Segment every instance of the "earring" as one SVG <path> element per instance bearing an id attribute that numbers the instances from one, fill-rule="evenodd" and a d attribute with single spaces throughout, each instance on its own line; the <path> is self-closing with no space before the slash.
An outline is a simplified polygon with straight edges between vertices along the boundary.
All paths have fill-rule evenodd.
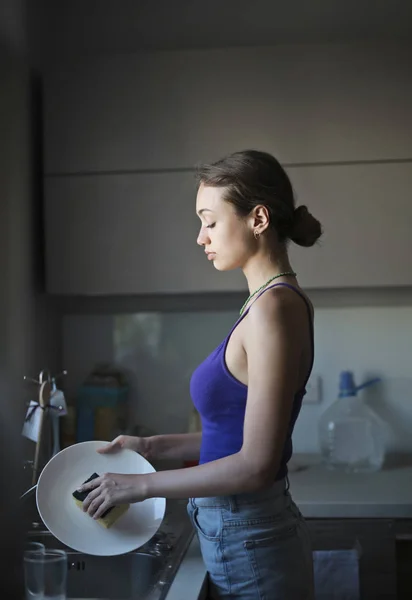
<path id="1" fill-rule="evenodd" d="M 254 236 L 256 240 L 260 237 L 260 232 L 256 230 L 254 232 Z"/>

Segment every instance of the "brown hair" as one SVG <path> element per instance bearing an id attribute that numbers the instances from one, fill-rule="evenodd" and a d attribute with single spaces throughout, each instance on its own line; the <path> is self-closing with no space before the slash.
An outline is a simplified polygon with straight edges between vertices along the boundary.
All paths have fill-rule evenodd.
<path id="1" fill-rule="evenodd" d="M 224 195 L 224 199 L 233 205 L 240 216 L 247 216 L 257 205 L 264 205 L 268 210 L 270 217 L 270 227 L 274 229 L 281 243 L 286 243 L 289 239 L 299 245 L 307 247 L 313 246 L 322 234 L 322 228 L 320 223 L 308 210 L 306 206 L 299 206 L 295 209 L 295 199 L 293 189 L 289 178 L 285 171 L 278 161 L 270 154 L 254 150 L 247 150 L 234 153 L 214 163 L 199 167 L 197 176 L 199 184 L 210 186 L 227 188 Z"/>

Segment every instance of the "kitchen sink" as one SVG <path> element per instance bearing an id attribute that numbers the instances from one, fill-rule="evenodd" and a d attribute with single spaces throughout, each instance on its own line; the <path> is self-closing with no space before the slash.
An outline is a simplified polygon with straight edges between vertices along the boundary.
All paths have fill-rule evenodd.
<path id="1" fill-rule="evenodd" d="M 165 597 L 192 537 L 192 532 L 186 531 L 175 546 L 169 545 L 166 537 L 158 534 L 144 546 L 138 550 L 123 555 L 103 557 L 84 554 L 70 549 L 60 542 L 47 530 L 28 532 L 27 542 L 40 542 L 47 548 L 60 548 L 66 551 L 68 559 L 67 599 L 71 599 L 128 600 L 163 600 Z"/>
<path id="2" fill-rule="evenodd" d="M 171 585 L 193 537 L 193 529 L 187 514 L 185 501 L 168 501 L 166 514 L 159 531 L 142 547 L 125 555 L 103 557 L 84 554 L 67 547 L 54 537 L 41 521 L 34 503 L 34 487 L 21 497 L 26 512 L 25 519 L 32 524 L 26 535 L 27 542 L 40 542 L 47 548 L 62 549 L 66 551 L 68 560 L 67 599 L 72 600 L 79 599 L 84 600 L 88 598 L 95 600 L 165 600 Z"/>
<path id="3" fill-rule="evenodd" d="M 143 553 L 133 553 L 115 557 L 96 557 L 68 551 L 68 569 L 67 594 L 68 598 L 130 599 L 145 599 L 158 582 L 164 561 L 162 558 Z"/>
<path id="4" fill-rule="evenodd" d="M 101 557 L 88 555 L 74 551 L 66 547 L 57 540 L 48 531 L 43 533 L 29 534 L 28 541 L 42 542 L 47 548 L 62 548 L 67 552 L 68 561 L 67 598 L 91 598 L 124 600 L 135 599 L 142 600 L 148 597 L 150 592 L 159 582 L 167 558 L 159 552 L 159 556 L 148 552 L 137 551 L 118 556 Z"/>

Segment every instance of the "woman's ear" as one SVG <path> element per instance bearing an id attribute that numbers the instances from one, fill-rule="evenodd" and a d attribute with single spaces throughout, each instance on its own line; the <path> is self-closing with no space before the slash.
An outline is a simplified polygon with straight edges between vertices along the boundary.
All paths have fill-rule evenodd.
<path id="1" fill-rule="evenodd" d="M 267 207 L 261 205 L 257 205 L 252 211 L 250 215 L 250 225 L 253 231 L 258 231 L 260 235 L 269 227 L 270 221 L 270 216 Z"/>

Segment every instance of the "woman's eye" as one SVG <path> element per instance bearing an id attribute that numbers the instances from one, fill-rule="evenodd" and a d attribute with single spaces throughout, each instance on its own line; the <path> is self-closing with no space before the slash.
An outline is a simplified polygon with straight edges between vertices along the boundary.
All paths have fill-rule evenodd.
<path id="1" fill-rule="evenodd" d="M 213 228 L 215 225 L 215 223 L 211 224 L 210 224 L 205 227 L 207 228 Z"/>

